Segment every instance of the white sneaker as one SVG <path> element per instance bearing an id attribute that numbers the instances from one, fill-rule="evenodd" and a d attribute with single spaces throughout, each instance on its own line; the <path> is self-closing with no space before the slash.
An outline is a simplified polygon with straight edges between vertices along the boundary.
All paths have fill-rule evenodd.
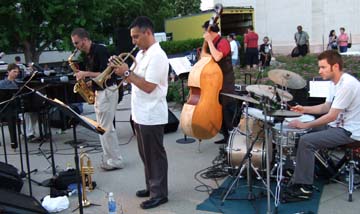
<path id="1" fill-rule="evenodd" d="M 115 166 L 109 164 L 105 162 L 103 162 L 100 164 L 100 168 L 101 168 L 106 171 L 117 170 L 115 169 L 120 169 L 124 168 L 123 164 L 119 164 Z"/>

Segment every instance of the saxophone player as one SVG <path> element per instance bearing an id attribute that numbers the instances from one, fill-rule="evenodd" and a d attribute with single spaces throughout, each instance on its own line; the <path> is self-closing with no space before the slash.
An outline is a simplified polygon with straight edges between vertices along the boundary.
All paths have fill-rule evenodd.
<path id="1" fill-rule="evenodd" d="M 117 133 L 113 124 L 113 121 L 115 117 L 116 108 L 118 101 L 118 95 L 116 80 L 116 75 L 113 75 L 107 82 L 107 87 L 103 89 L 92 83 L 92 88 L 95 89 L 95 100 L 94 107 L 97 121 L 106 131 L 103 135 L 99 135 L 103 153 L 102 160 L 100 167 L 105 170 L 111 170 L 120 169 L 124 167 L 123 159 L 119 150 Z M 101 45 L 93 43 L 90 38 L 89 34 L 84 28 L 75 28 L 71 34 L 71 39 L 74 46 L 79 50 L 85 53 L 84 61 L 85 65 L 85 70 L 74 71 L 77 81 L 87 78 L 96 78 L 101 72 L 105 70 L 110 56 L 106 48 Z"/>

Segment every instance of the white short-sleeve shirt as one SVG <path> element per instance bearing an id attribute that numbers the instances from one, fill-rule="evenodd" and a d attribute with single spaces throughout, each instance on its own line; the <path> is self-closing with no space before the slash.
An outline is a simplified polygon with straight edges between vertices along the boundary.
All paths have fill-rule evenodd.
<path id="1" fill-rule="evenodd" d="M 166 54 L 160 47 L 159 43 L 155 43 L 145 51 L 141 50 L 138 53 L 136 57 L 137 66 L 134 70 L 135 74 L 143 78 L 147 81 L 157 85 L 155 89 L 150 93 L 145 92 L 132 83 L 131 106 L 132 118 L 137 123 L 143 125 L 153 125 L 168 124 L 168 107 L 166 98 L 168 87 L 168 78 L 169 62 Z"/>
<path id="2" fill-rule="evenodd" d="M 237 60 L 238 58 L 238 46 L 235 40 L 232 40 L 230 43 L 231 50 L 232 54 L 232 59 Z"/>
<path id="3" fill-rule="evenodd" d="M 342 127 L 348 131 L 352 132 L 351 138 L 356 140 L 360 140 L 360 82 L 354 77 L 349 74 L 345 73 L 341 77 L 339 81 L 336 85 L 332 82 L 330 84 L 329 96 L 327 97 L 326 102 L 331 102 L 331 108 L 337 109 L 341 109 L 342 111 L 338 116 L 336 120 L 328 124 L 333 127 Z"/>

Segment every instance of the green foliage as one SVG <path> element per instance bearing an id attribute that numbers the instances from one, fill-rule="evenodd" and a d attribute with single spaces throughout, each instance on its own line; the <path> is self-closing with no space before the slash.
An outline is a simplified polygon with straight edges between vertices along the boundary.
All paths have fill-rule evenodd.
<path id="1" fill-rule="evenodd" d="M 181 104 L 182 104 L 183 101 L 182 89 L 181 81 L 179 80 L 178 80 L 174 82 L 169 82 L 168 86 L 167 101 L 170 102 L 175 102 Z M 189 90 L 187 86 L 185 85 L 184 86 L 185 98 L 189 92 Z M 185 84 L 187 83 L 183 83 Z"/>
<path id="2" fill-rule="evenodd" d="M 168 41 L 160 42 L 160 44 L 161 46 L 168 55 L 181 53 L 184 52 L 193 50 L 202 46 L 203 40 L 204 39 L 188 39 L 190 40 L 174 41 Z"/>
<path id="3" fill-rule="evenodd" d="M 316 77 L 320 77 L 318 70 L 318 65 L 317 54 L 309 54 L 304 57 L 300 57 L 294 58 L 290 56 L 286 56 L 280 55 L 276 56 L 276 60 L 277 62 L 270 66 L 265 68 L 264 72 L 260 81 L 261 84 L 274 84 L 268 77 L 268 71 L 275 69 L 284 69 L 298 74 L 306 80 L 310 80 Z M 344 64 L 343 72 L 344 71 L 351 74 L 359 78 L 360 76 L 360 56 L 343 56 Z M 247 71 L 244 67 L 240 69 L 234 69 L 235 73 L 236 83 L 240 84 L 245 82 L 245 75 L 244 75 Z M 255 81 L 257 73 L 252 73 L 252 84 Z"/>
<path id="4" fill-rule="evenodd" d="M 318 70 L 317 63 L 317 55 L 313 54 L 309 54 L 304 57 L 298 57 L 294 58 L 289 56 L 277 56 L 276 60 L 282 63 L 276 67 L 282 69 L 288 70 L 296 73 L 306 79 L 312 78 L 315 76 L 313 75 L 318 76 L 317 74 Z"/>
<path id="5" fill-rule="evenodd" d="M 37 62 L 42 51 L 47 49 L 69 50 L 73 49 L 70 39 L 70 34 L 73 29 L 77 27 L 84 27 L 89 31 L 93 40 L 102 42 L 108 44 L 109 37 L 113 36 L 116 28 L 121 27 L 128 27 L 132 20 L 136 17 L 142 15 L 150 17 L 154 22 L 156 31 L 164 31 L 164 19 L 175 16 L 179 13 L 190 13 L 197 12 L 200 7 L 200 0 L 193 1 L 189 0 L 83 0 L 35 0 L 19 0 L 15 1 L 11 0 L 2 0 L 0 6 L 0 19 L 2 24 L 0 26 L 0 46 L 2 51 L 11 52 L 24 51 L 26 62 L 32 61 Z"/>

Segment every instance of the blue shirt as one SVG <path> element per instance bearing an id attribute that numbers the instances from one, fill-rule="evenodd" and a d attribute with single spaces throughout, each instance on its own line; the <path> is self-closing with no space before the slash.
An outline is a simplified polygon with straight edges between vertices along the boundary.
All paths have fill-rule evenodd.
<path id="1" fill-rule="evenodd" d="M 0 89 L 18 89 L 18 87 L 16 83 L 14 82 L 16 81 L 11 81 L 7 79 L 3 79 L 5 80 L 0 80 Z"/>

